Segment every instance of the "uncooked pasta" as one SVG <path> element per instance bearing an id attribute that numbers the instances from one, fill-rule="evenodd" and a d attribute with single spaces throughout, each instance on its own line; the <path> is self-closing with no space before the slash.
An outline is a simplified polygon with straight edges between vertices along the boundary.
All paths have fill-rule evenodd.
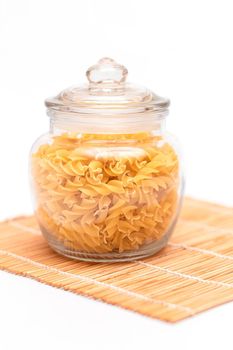
<path id="1" fill-rule="evenodd" d="M 32 177 L 37 200 L 36 214 L 43 232 L 52 239 L 60 243 L 68 249 L 82 252 L 97 253 L 120 252 L 137 250 L 142 246 L 158 240 L 166 233 L 173 220 L 177 210 L 179 185 L 179 166 L 176 153 L 172 147 L 160 137 L 153 136 L 148 133 L 117 135 L 65 133 L 51 138 L 51 142 L 40 146 L 34 153 L 32 157 Z"/>

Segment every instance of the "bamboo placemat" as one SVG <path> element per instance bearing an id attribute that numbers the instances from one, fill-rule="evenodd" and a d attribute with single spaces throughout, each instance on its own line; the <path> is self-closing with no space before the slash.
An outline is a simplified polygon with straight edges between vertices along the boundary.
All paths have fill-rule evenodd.
<path id="1" fill-rule="evenodd" d="M 92 263 L 75 261 L 58 255 L 51 250 L 40 233 L 34 217 L 20 217 L 0 223 L 0 269 L 35 279 L 43 283 L 107 302 L 151 317 L 173 322 L 183 319 L 223 303 L 233 300 L 233 208 L 227 208 L 222 206 L 186 198 L 183 208 L 182 214 L 174 233 L 167 247 L 155 256 L 138 261 L 126 263 Z"/>

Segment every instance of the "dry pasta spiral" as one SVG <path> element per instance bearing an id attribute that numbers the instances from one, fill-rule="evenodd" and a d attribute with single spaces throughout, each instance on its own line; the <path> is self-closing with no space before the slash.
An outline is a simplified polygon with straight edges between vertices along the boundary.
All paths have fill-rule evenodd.
<path id="1" fill-rule="evenodd" d="M 66 248 L 83 252 L 100 253 L 130 251 L 139 249 L 143 245 L 158 240 L 164 235 L 171 224 L 177 210 L 179 185 L 179 165 L 176 153 L 170 145 L 158 137 L 154 137 L 146 133 L 119 135 L 76 134 L 66 133 L 61 135 L 53 137 L 50 143 L 41 145 L 32 156 L 32 176 L 34 189 L 37 200 L 36 213 L 42 230 L 63 244 Z"/>

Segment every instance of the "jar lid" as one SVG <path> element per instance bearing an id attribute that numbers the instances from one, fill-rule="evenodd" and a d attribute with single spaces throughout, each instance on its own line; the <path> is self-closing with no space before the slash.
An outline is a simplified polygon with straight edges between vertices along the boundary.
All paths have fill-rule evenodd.
<path id="1" fill-rule="evenodd" d="M 56 111 L 83 114 L 102 114 L 106 115 L 111 114 L 120 114 L 161 112 L 166 111 L 169 105 L 169 100 L 161 97 L 146 88 L 137 86 L 126 82 L 128 71 L 124 66 L 117 63 L 112 58 L 102 58 L 98 63 L 92 66 L 87 70 L 86 74 L 88 81 L 86 84 L 69 88 L 64 90 L 56 97 L 46 99 L 45 104 L 48 107 L 49 111 Z"/>

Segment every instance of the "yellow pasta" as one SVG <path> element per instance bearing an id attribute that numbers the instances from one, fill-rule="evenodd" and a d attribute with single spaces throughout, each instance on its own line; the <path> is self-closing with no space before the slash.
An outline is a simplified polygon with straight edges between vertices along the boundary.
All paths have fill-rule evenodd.
<path id="1" fill-rule="evenodd" d="M 53 240 L 71 250 L 89 253 L 96 253 L 121 252 L 138 250 L 145 245 L 158 241 L 165 235 L 173 222 L 177 211 L 180 184 L 179 175 L 179 166 L 176 153 L 172 147 L 161 138 L 145 133 L 118 135 L 78 134 L 69 133 L 53 137 L 51 143 L 40 146 L 32 156 L 32 175 L 34 188 L 37 200 L 36 213 L 43 232 Z"/>

